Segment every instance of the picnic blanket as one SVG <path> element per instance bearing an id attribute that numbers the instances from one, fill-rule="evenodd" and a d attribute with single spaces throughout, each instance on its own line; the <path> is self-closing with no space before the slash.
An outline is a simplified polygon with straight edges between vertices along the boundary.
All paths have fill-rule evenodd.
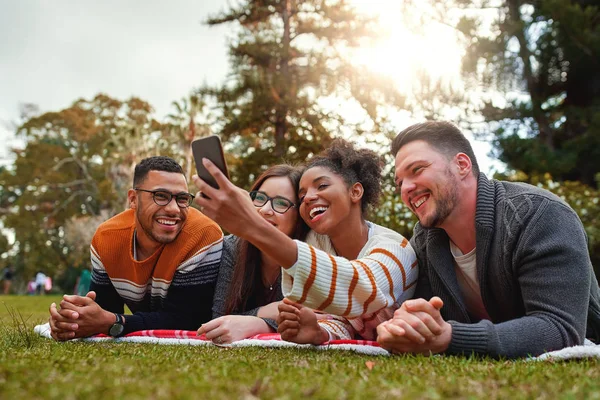
<path id="1" fill-rule="evenodd" d="M 78 340 L 86 342 L 142 343 L 180 345 L 211 346 L 235 348 L 242 347 L 262 347 L 315 348 L 319 350 L 340 350 L 353 351 L 361 354 L 374 355 L 391 355 L 388 351 L 380 347 L 378 343 L 373 341 L 359 340 L 335 340 L 326 342 L 319 346 L 309 345 L 302 345 L 282 340 L 279 334 L 274 333 L 260 334 L 228 344 L 218 345 L 206 339 L 204 335 L 198 337 L 195 331 L 173 330 L 142 330 L 144 331 L 133 332 L 122 337 L 116 338 L 101 334 Z M 49 323 L 35 326 L 34 331 L 42 337 L 51 338 Z"/>
<path id="2" fill-rule="evenodd" d="M 263 347 L 314 348 L 320 350 L 338 350 L 353 351 L 357 353 L 371 355 L 392 355 L 388 351 L 380 347 L 378 342 L 362 340 L 333 340 L 317 346 L 311 345 L 300 345 L 282 340 L 279 334 L 272 333 L 256 335 L 250 338 L 223 345 L 217 345 L 203 336 L 197 336 L 195 331 L 173 330 L 144 330 L 131 333 L 122 337 L 115 338 L 102 334 L 78 340 L 86 342 L 142 343 L 178 345 L 188 345 L 213 346 L 234 348 L 243 347 Z M 533 357 L 526 359 L 532 361 L 576 359 L 595 357 L 600 358 L 600 345 L 596 345 L 587 339 L 583 345 L 570 347 L 555 351 L 545 353 L 537 357 Z M 42 337 L 51 338 L 49 323 L 35 326 L 34 331 Z"/>

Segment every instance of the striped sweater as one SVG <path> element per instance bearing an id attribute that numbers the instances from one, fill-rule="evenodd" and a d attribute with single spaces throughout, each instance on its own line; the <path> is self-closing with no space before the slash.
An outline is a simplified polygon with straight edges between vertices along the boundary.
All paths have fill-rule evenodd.
<path id="1" fill-rule="evenodd" d="M 360 252 L 357 260 L 350 260 L 337 256 L 329 238 L 311 231 L 307 238 L 306 243 L 297 241 L 298 254 L 296 263 L 288 269 L 283 271 L 282 289 L 285 297 L 300 304 L 332 315 L 319 317 L 319 323 L 337 338 L 352 338 L 357 333 L 366 340 L 376 339 L 376 327 L 382 322 L 391 318 L 395 309 L 404 301 L 410 298 L 414 292 L 418 273 L 418 265 L 414 251 L 407 240 L 402 235 L 381 226 L 368 222 L 369 233 L 367 242 Z"/>
<path id="2" fill-rule="evenodd" d="M 123 313 L 125 304 L 134 314 L 126 316 L 125 330 L 123 334 L 146 329 L 180 329 L 195 330 L 204 322 L 211 319 L 212 300 L 221 257 L 223 237 L 222 231 L 216 224 L 195 209 L 190 209 L 182 230 L 174 241 L 163 245 L 145 260 L 136 261 L 133 256 L 133 251 L 135 228 L 135 216 L 133 210 L 128 210 L 117 215 L 100 225 L 91 242 L 92 281 L 90 289 L 97 292 L 96 302 L 104 309 L 112 312 Z"/>

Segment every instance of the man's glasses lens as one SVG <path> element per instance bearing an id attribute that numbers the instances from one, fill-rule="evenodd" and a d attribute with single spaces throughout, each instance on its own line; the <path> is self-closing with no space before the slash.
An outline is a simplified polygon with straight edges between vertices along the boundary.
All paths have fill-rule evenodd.
<path id="1" fill-rule="evenodd" d="M 292 202 L 285 198 L 278 196 L 272 198 L 262 192 L 256 191 L 251 191 L 250 195 L 253 201 L 254 207 L 262 207 L 268 202 L 266 201 L 271 201 L 271 206 L 273 210 L 279 213 L 285 213 L 289 209 L 295 205 Z"/>
<path id="2" fill-rule="evenodd" d="M 176 195 L 166 192 L 162 192 L 158 191 L 153 193 L 156 204 L 162 206 L 166 205 L 171 201 L 172 197 L 174 197 L 178 206 L 184 208 L 190 206 L 193 200 L 192 194 L 182 193 Z"/>
<path id="3" fill-rule="evenodd" d="M 152 191 L 136 188 L 136 190 L 147 192 L 152 194 L 154 202 L 158 205 L 165 206 L 171 202 L 174 197 L 177 204 L 180 208 L 186 208 L 190 206 L 194 198 L 194 196 L 188 193 L 180 193 L 175 195 L 168 192 L 162 191 Z"/>

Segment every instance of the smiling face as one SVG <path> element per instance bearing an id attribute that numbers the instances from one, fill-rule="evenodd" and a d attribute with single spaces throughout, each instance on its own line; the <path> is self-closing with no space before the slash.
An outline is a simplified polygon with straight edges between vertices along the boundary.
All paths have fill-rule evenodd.
<path id="1" fill-rule="evenodd" d="M 360 197 L 353 203 L 352 194 L 352 189 L 347 186 L 342 177 L 325 167 L 318 166 L 310 168 L 304 172 L 300 181 L 299 189 L 300 207 L 300 215 L 307 224 L 317 233 L 331 236 L 338 227 L 340 223 L 348 217 L 354 204 L 360 207 Z"/>
<path id="2" fill-rule="evenodd" d="M 424 141 L 416 140 L 405 145 L 398 151 L 395 161 L 395 179 L 397 187 L 400 191 L 402 200 L 415 214 L 423 227 L 442 227 L 447 218 L 452 214 L 459 200 L 459 179 L 453 171 L 452 162 Z"/>
<path id="3" fill-rule="evenodd" d="M 157 205 L 154 201 L 152 193 L 132 190 L 129 193 L 130 207 L 135 210 L 136 220 L 136 232 L 138 243 L 143 246 L 145 244 L 152 245 L 169 243 L 175 240 L 182 229 L 188 214 L 188 208 L 179 208 L 174 197 L 166 206 Z M 178 173 L 150 170 L 138 188 L 151 191 L 160 190 L 173 194 L 188 193 L 188 188 L 184 175 Z"/>
<path id="4" fill-rule="evenodd" d="M 267 201 L 262 207 L 257 207 L 259 214 L 266 220 L 282 232 L 291 237 L 295 232 L 298 219 L 298 215 L 297 206 L 289 208 L 284 214 L 273 211 L 271 201 Z M 279 196 L 284 198 L 295 204 L 298 203 L 293 186 L 288 177 L 282 176 L 275 176 L 267 178 L 257 190 L 264 193 L 268 196 L 272 198 Z"/>

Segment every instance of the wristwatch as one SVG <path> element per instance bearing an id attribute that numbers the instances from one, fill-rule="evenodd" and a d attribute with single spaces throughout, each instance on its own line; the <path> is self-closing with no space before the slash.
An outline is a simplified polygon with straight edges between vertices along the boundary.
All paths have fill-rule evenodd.
<path id="1" fill-rule="evenodd" d="M 109 328 L 109 335 L 113 337 L 117 337 L 121 335 L 124 330 L 124 325 L 120 314 L 115 313 L 116 320 L 114 324 Z"/>

